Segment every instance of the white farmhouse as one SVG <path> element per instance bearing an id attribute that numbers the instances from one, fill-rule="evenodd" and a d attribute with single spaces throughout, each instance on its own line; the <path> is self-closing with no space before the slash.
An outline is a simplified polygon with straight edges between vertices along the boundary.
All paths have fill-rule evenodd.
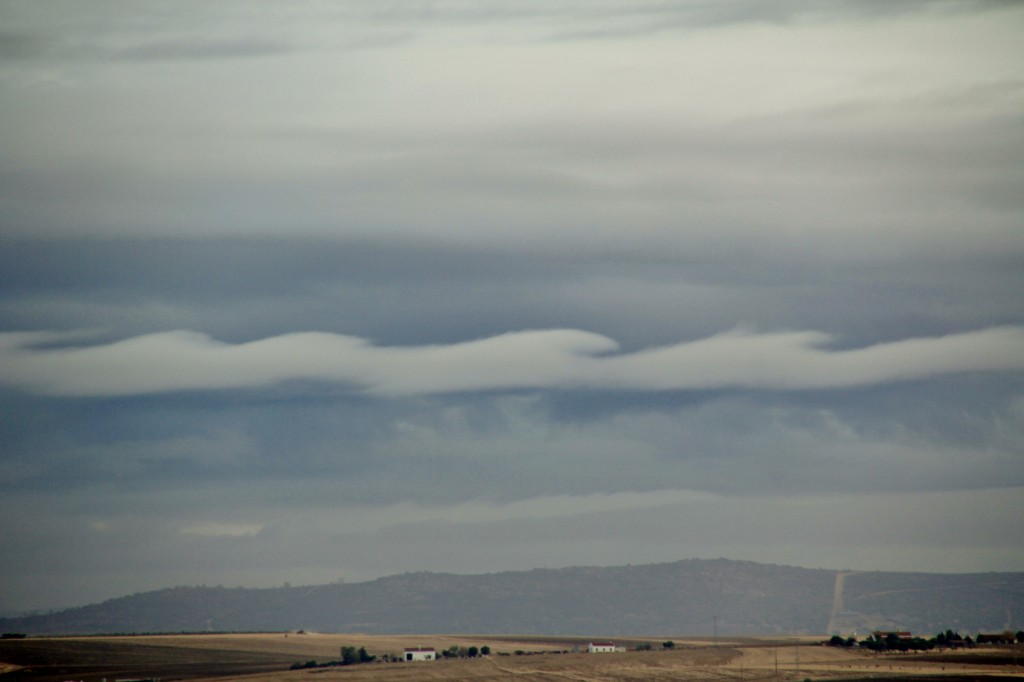
<path id="1" fill-rule="evenodd" d="M 423 648 L 418 647 L 414 648 L 404 648 L 404 661 L 432 661 L 436 659 L 436 652 L 434 648 Z"/>
<path id="2" fill-rule="evenodd" d="M 616 645 L 612 642 L 590 642 L 588 645 L 588 653 L 613 653 L 617 651 Z"/>

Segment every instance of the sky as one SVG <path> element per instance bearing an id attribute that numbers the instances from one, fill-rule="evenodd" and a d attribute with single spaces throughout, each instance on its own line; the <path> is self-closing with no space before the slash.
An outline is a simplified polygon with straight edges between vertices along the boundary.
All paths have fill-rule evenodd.
<path id="1" fill-rule="evenodd" d="M 1024 3 L 980 1 L 616 0 L 246 2 L 0 1 L 0 539 L 0 614 L 68 607 L 175 585 L 271 586 L 366 580 L 410 571 L 469 573 L 723 557 L 813 568 L 957 572 L 1024 571 L 1024 78 L 1021 70 Z"/>

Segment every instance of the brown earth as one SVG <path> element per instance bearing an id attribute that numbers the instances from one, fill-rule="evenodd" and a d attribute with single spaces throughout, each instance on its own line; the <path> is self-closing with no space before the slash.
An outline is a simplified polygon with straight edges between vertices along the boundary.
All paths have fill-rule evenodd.
<path id="1" fill-rule="evenodd" d="M 657 650 L 601 654 L 572 653 L 586 648 L 587 638 L 441 635 L 399 636 L 283 633 L 279 634 L 225 634 L 23 639 L 0 641 L 0 682 L 63 682 L 70 679 L 91 682 L 152 678 L 164 681 L 209 679 L 257 682 L 407 682 L 449 680 L 531 682 L 545 680 L 612 682 L 686 680 L 714 682 L 832 680 L 839 682 L 899 680 L 918 682 L 994 682 L 1024 678 L 1024 651 L 1017 662 L 1013 649 L 937 652 L 924 655 L 870 653 L 818 645 L 818 638 L 776 640 L 765 638 L 670 638 L 657 639 L 619 638 L 613 641 L 630 649 L 648 640 Z M 371 663 L 351 666 L 287 670 L 293 662 L 338 660 L 341 646 L 363 647 L 376 656 L 399 654 L 404 648 L 430 646 L 440 651 L 452 646 L 490 646 L 491 657 L 414 663 Z M 662 639 L 675 639 L 676 649 L 659 651 Z"/>

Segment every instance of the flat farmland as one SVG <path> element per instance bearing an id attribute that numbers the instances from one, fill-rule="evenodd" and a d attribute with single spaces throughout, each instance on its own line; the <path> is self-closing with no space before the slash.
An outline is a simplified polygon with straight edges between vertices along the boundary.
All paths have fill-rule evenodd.
<path id="1" fill-rule="evenodd" d="M 574 652 L 584 648 L 589 638 L 450 635 L 387 636 L 350 634 L 220 634 L 61 638 L 36 638 L 0 641 L 0 681 L 61 682 L 68 680 L 95 682 L 132 679 L 189 680 L 246 680 L 250 682 L 408 682 L 437 680 L 518 681 L 565 680 L 607 682 L 662 680 L 705 680 L 718 682 L 832 680 L 841 682 L 899 680 L 918 682 L 992 682 L 1024 678 L 1024 666 L 1019 665 L 1012 649 L 930 653 L 925 656 L 869 653 L 819 646 L 816 639 L 721 638 L 717 640 L 688 638 L 612 638 L 630 651 L 611 654 L 590 654 Z M 323 663 L 339 659 L 342 646 L 364 647 L 378 657 L 399 655 L 405 647 L 433 647 L 439 651 L 452 647 L 489 646 L 492 656 L 413 663 L 371 663 L 340 667 L 323 667 L 289 670 L 291 663 L 313 661 Z M 645 640 L 656 647 L 651 652 L 631 649 Z M 664 639 L 673 639 L 677 646 L 671 650 L 657 650 Z"/>

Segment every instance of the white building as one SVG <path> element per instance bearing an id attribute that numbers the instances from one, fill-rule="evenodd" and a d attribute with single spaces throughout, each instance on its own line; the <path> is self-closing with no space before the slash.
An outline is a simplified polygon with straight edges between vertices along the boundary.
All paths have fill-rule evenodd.
<path id="1" fill-rule="evenodd" d="M 434 648 L 404 648 L 404 661 L 432 661 L 436 659 L 436 653 Z"/>
<path id="2" fill-rule="evenodd" d="M 616 645 L 612 642 L 590 642 L 588 645 L 588 653 L 613 653 L 617 651 Z"/>

